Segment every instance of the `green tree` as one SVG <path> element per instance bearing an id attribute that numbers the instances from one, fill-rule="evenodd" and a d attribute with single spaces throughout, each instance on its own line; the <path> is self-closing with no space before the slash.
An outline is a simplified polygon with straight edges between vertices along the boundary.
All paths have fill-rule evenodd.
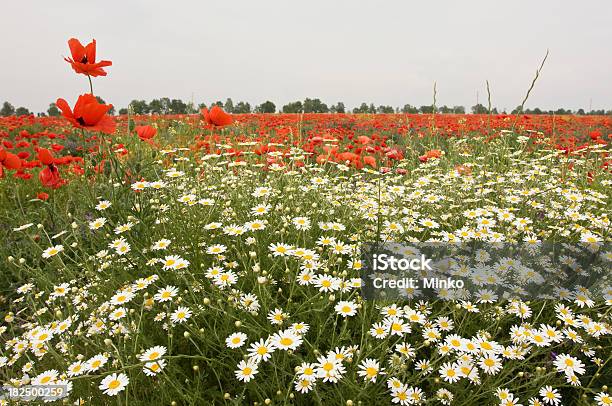
<path id="1" fill-rule="evenodd" d="M 465 114 L 465 107 L 463 106 L 455 106 L 452 108 L 452 112 L 455 114 Z"/>
<path id="2" fill-rule="evenodd" d="M 368 105 L 364 102 L 358 107 L 353 108 L 353 113 L 356 114 L 363 114 L 368 113 L 369 107 L 368 109 Z"/>
<path id="3" fill-rule="evenodd" d="M 304 113 L 328 113 L 329 109 L 326 104 L 321 102 L 321 100 L 317 98 L 315 99 L 306 98 L 303 103 L 303 109 Z"/>
<path id="4" fill-rule="evenodd" d="M 433 112 L 433 106 L 431 105 L 424 105 L 419 108 L 420 113 L 427 114 L 432 114 Z"/>
<path id="5" fill-rule="evenodd" d="M 3 104 L 2 108 L 0 110 L 0 116 L 10 116 L 14 114 L 15 113 L 15 109 L 13 105 L 7 101 L 6 100 Z"/>
<path id="6" fill-rule="evenodd" d="M 332 105 L 330 108 L 330 112 L 335 113 L 342 113 L 342 114 L 346 112 L 346 110 L 345 106 L 343 102 L 339 102 L 335 105 Z"/>
<path id="7" fill-rule="evenodd" d="M 134 113 L 134 114 L 138 115 L 147 114 L 150 112 L 150 108 L 146 101 L 144 100 L 131 100 L 130 104 Z"/>
<path id="8" fill-rule="evenodd" d="M 418 113 L 418 108 L 409 104 L 405 104 L 402 108 L 401 111 L 402 113 L 409 114 L 414 114 Z"/>
<path id="9" fill-rule="evenodd" d="M 227 98 L 225 103 L 223 107 L 224 109 L 227 113 L 234 113 L 234 106 L 233 102 L 231 98 Z"/>
<path id="10" fill-rule="evenodd" d="M 384 106 L 382 105 L 378 107 L 376 112 L 378 113 L 385 114 L 392 114 L 395 112 L 393 107 L 391 106 Z"/>
<path id="11" fill-rule="evenodd" d="M 120 115 L 126 115 L 128 113 L 128 109 L 126 108 L 121 108 L 118 113 Z"/>
<path id="12" fill-rule="evenodd" d="M 487 114 L 488 112 L 488 108 L 483 105 L 479 103 L 471 107 L 471 110 L 473 114 Z"/>
<path id="13" fill-rule="evenodd" d="M 55 103 L 50 103 L 49 107 L 47 110 L 47 115 L 53 117 L 58 116 L 60 115 L 60 111 L 56 105 Z"/>
<path id="14" fill-rule="evenodd" d="M 246 114 L 251 113 L 251 107 L 249 103 L 240 101 L 235 105 L 233 109 L 233 113 L 240 114 Z"/>
<path id="15" fill-rule="evenodd" d="M 292 102 L 287 104 L 282 107 L 282 112 L 285 113 L 301 113 L 303 110 L 303 106 L 301 101 L 295 101 L 297 102 Z"/>
<path id="16" fill-rule="evenodd" d="M 170 113 L 170 109 L 171 101 L 168 97 L 163 97 L 160 99 L 161 107 L 161 114 L 168 114 Z"/>
<path id="17" fill-rule="evenodd" d="M 150 113 L 153 114 L 163 114 L 164 110 L 164 107 L 160 99 L 154 99 L 149 103 L 148 108 Z"/>
<path id="18" fill-rule="evenodd" d="M 198 105 L 198 109 L 201 110 L 208 107 L 207 106 L 205 103 L 201 103 L 199 104 Z"/>
<path id="19" fill-rule="evenodd" d="M 193 102 L 192 103 L 191 101 L 187 103 L 186 112 L 188 114 L 194 114 L 198 112 L 198 111 L 195 106 Z"/>
<path id="20" fill-rule="evenodd" d="M 187 104 L 181 100 L 179 99 L 172 99 L 169 104 L 169 113 L 172 114 L 186 114 L 187 112 Z"/>
<path id="21" fill-rule="evenodd" d="M 15 114 L 16 116 L 29 115 L 31 114 L 29 110 L 30 109 L 28 109 L 24 107 L 19 107 L 15 110 Z"/>
<path id="22" fill-rule="evenodd" d="M 270 101 L 266 101 L 257 107 L 256 110 L 257 113 L 275 113 L 276 111 L 276 107 L 274 103 Z"/>

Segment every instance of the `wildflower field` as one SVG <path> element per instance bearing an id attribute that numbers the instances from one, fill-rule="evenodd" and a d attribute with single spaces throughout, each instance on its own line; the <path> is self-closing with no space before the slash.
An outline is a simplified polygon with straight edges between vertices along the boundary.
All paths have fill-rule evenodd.
<path id="1" fill-rule="evenodd" d="M 230 115 L 215 107 L 193 116 L 108 116 L 108 106 L 95 100 L 93 83 L 111 63 L 96 62 L 95 49 L 71 42 L 71 64 L 89 93 L 58 101 L 63 117 L 10 117 L 0 119 L 0 315 L 0 386 L 58 385 L 66 391 L 58 402 L 95 405 L 312 404 L 332 405 L 427 404 L 460 405 L 611 405 L 612 296 L 610 235 L 612 118 L 605 116 L 448 115 L 434 114 L 264 114 Z M 429 300 L 417 290 L 406 291 L 400 301 L 364 300 L 362 293 L 362 244 L 373 242 L 498 242 L 587 244 L 604 263 L 603 295 L 578 285 L 535 300 L 505 299 L 490 292 L 486 279 L 477 293 L 446 292 L 448 299 Z M 514 258 L 493 263 L 493 275 L 525 268 Z M 455 263 L 456 271 L 478 278 L 478 269 Z M 575 265 L 575 273 L 587 274 L 592 270 Z"/>

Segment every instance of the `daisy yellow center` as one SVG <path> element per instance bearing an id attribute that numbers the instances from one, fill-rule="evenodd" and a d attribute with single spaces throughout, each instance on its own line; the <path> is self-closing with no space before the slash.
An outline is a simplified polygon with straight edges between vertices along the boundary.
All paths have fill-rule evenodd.
<path id="1" fill-rule="evenodd" d="M 257 349 L 257 353 L 260 355 L 264 355 L 268 353 L 268 351 L 266 347 L 262 346 Z"/>
<path id="2" fill-rule="evenodd" d="M 149 359 L 152 360 L 156 359 L 161 355 L 157 352 L 154 352 L 149 355 Z"/>
<path id="3" fill-rule="evenodd" d="M 376 368 L 372 367 L 368 367 L 366 370 L 367 375 L 368 377 L 372 377 L 376 375 L 378 371 L 377 370 Z"/>
<path id="4" fill-rule="evenodd" d="M 346 306 L 343 306 L 342 310 L 344 313 L 348 313 L 352 310 L 351 309 L 348 305 L 344 305 Z"/>
<path id="5" fill-rule="evenodd" d="M 112 380 L 108 385 L 109 389 L 114 389 L 118 388 L 121 384 L 121 382 L 119 380 L 115 379 L 116 380 Z"/>
<path id="6" fill-rule="evenodd" d="M 42 378 L 40 382 L 43 384 L 44 384 L 48 383 L 51 379 L 51 377 L 50 376 L 46 376 Z"/>
<path id="7" fill-rule="evenodd" d="M 292 339 L 288 337 L 285 337 L 280 340 L 280 343 L 285 346 L 291 345 L 293 342 L 293 340 Z"/>
<path id="8" fill-rule="evenodd" d="M 243 370 L 243 374 L 246 375 L 248 375 L 252 373 L 252 369 L 249 367 L 245 367 Z"/>

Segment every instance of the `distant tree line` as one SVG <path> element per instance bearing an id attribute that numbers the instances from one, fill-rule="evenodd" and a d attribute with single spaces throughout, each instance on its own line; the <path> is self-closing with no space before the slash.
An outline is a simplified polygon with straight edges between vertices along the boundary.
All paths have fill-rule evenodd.
<path id="1" fill-rule="evenodd" d="M 355 114 L 390 114 L 394 113 L 421 114 L 430 114 L 434 113 L 447 114 L 466 114 L 465 106 L 438 106 L 426 105 L 418 107 L 407 104 L 400 108 L 387 105 L 376 106 L 372 103 L 364 102 L 351 110 L 347 109 L 342 101 L 329 106 L 317 98 L 307 98 L 302 101 L 296 101 L 285 104 L 278 111 L 284 113 L 344 113 L 351 112 Z M 217 101 L 208 105 L 201 103 L 196 106 L 193 102 L 185 102 L 180 99 L 171 99 L 166 97 L 149 101 L 141 100 L 132 100 L 129 105 L 133 114 L 194 114 L 206 107 L 220 106 L 229 113 L 236 114 L 261 113 L 277 113 L 277 107 L 272 101 L 266 101 L 253 107 L 249 102 L 240 101 L 235 104 L 231 98 L 227 98 L 225 102 Z M 592 110 L 588 112 L 581 108 L 575 111 L 561 108 L 554 110 L 546 110 L 538 108 L 520 110 L 520 105 L 510 112 L 510 114 L 549 114 L 564 115 L 568 114 L 587 115 L 612 115 L 612 110 Z M 16 108 L 6 100 L 0 110 L 0 116 L 23 115 L 33 114 L 27 108 L 23 107 Z M 36 114 L 40 116 L 59 116 L 60 112 L 55 103 L 51 103 L 47 111 Z M 476 104 L 469 109 L 472 114 L 489 114 L 489 108 L 481 104 Z M 490 114 L 507 114 L 506 110 L 500 110 L 492 108 Z M 128 114 L 128 107 L 117 110 L 119 114 Z M 97 97 L 99 102 L 104 103 L 103 99 Z M 115 114 L 114 108 L 108 113 Z"/>

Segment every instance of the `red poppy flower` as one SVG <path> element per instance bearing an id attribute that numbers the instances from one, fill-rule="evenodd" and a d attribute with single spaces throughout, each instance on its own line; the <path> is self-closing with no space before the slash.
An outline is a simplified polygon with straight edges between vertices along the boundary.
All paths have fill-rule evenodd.
<path id="1" fill-rule="evenodd" d="M 372 140 L 369 138 L 371 137 L 363 136 L 359 136 L 356 142 L 360 144 L 365 145 L 371 142 Z"/>
<path id="2" fill-rule="evenodd" d="M 18 170 L 22 167 L 22 162 L 20 158 L 16 155 L 11 153 L 6 152 L 6 154 L 3 160 L 2 159 L 2 164 L 8 169 L 14 170 Z"/>
<path id="3" fill-rule="evenodd" d="M 147 126 L 136 126 L 134 129 L 136 132 L 139 138 L 143 141 L 148 141 L 150 140 L 156 135 L 157 131 L 155 128 L 149 125 L 145 125 Z"/>
<path id="4" fill-rule="evenodd" d="M 95 97 L 91 94 L 83 94 L 78 98 L 73 111 L 64 99 L 57 99 L 56 104 L 58 108 L 62 111 L 62 115 L 70 121 L 75 127 L 90 130 L 99 131 L 108 134 L 114 133 L 116 126 L 114 119 L 106 114 L 112 108 L 112 104 L 107 105 L 99 103 Z"/>
<path id="5" fill-rule="evenodd" d="M 49 165 L 53 164 L 55 160 L 54 160 L 53 156 L 49 150 L 47 149 L 42 148 L 38 150 L 37 156 L 39 161 L 44 165 Z"/>
<path id="6" fill-rule="evenodd" d="M 39 174 L 39 180 L 43 186 L 48 187 L 57 188 L 63 184 L 63 182 L 60 176 L 59 171 L 55 166 L 51 165 L 41 170 Z"/>
<path id="7" fill-rule="evenodd" d="M 378 167 L 377 166 L 377 163 L 375 157 L 368 155 L 366 156 L 364 156 L 363 160 L 365 164 L 366 164 L 374 168 Z"/>
<path id="8" fill-rule="evenodd" d="M 37 198 L 44 201 L 48 200 L 49 196 L 50 195 L 44 192 L 40 192 L 37 194 Z"/>
<path id="9" fill-rule="evenodd" d="M 217 126 L 225 126 L 231 124 L 233 120 L 232 116 L 224 111 L 218 106 L 213 106 L 210 111 L 206 108 L 202 109 L 201 113 L 204 117 L 205 121 L 209 124 Z"/>
<path id="10" fill-rule="evenodd" d="M 592 140 L 596 140 L 602 136 L 602 133 L 599 131 L 591 131 L 589 134 L 589 135 Z"/>
<path id="11" fill-rule="evenodd" d="M 86 46 L 82 45 L 79 40 L 72 38 L 68 41 L 68 44 L 73 58 L 63 58 L 68 62 L 69 62 L 76 73 L 83 74 L 94 77 L 99 76 L 106 76 L 107 74 L 103 68 L 112 65 L 112 61 L 104 61 L 96 62 L 96 43 L 95 39 Z"/>

